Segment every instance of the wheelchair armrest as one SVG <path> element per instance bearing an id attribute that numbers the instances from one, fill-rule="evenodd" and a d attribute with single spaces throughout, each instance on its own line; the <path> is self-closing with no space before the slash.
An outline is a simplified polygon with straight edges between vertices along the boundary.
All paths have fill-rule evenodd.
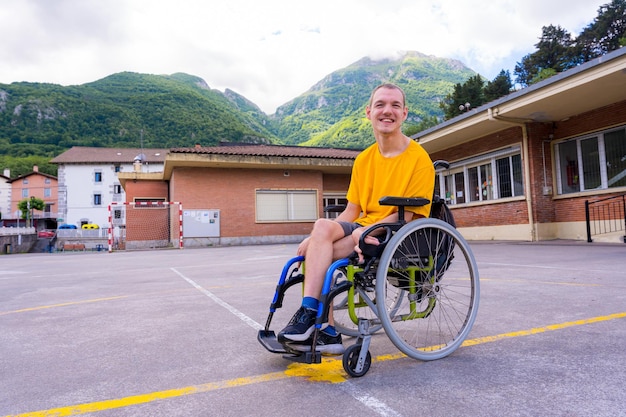
<path id="1" fill-rule="evenodd" d="M 382 223 L 371 226 L 364 231 L 359 240 L 359 247 L 364 255 L 370 257 L 379 257 L 394 233 L 401 228 L 403 224 L 399 223 Z M 365 243 L 365 237 L 380 229 L 384 229 L 384 235 L 375 236 L 379 241 L 379 245 Z"/>
<path id="2" fill-rule="evenodd" d="M 346 207 L 345 205 L 329 205 L 324 207 L 324 212 L 332 212 L 339 213 L 344 211 Z"/>
<path id="3" fill-rule="evenodd" d="M 404 225 L 405 221 L 405 206 L 413 207 L 417 207 L 426 205 L 430 203 L 429 199 L 418 197 L 395 197 L 387 196 L 380 199 L 379 202 L 380 205 L 390 205 L 398 207 L 398 218 Z"/>
<path id="4" fill-rule="evenodd" d="M 429 199 L 418 197 L 397 197 L 387 196 L 380 199 L 379 202 L 380 205 L 394 206 L 403 207 L 408 206 L 413 207 L 417 207 L 426 205 L 430 203 Z"/>

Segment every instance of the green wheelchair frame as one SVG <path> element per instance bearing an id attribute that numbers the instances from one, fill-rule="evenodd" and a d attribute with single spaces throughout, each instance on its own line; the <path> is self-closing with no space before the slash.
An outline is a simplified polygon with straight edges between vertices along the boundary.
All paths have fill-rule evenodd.
<path id="1" fill-rule="evenodd" d="M 322 355 L 316 348 L 319 331 L 327 321 L 332 307 L 335 326 L 341 334 L 356 337 L 356 343 L 348 347 L 343 355 L 343 368 L 352 378 L 367 374 L 371 364 L 370 344 L 373 334 L 382 329 L 397 348 L 408 357 L 420 360 L 433 360 L 443 358 L 456 350 L 469 334 L 476 317 L 479 301 L 479 278 L 477 266 L 470 247 L 453 225 L 438 218 L 422 218 L 407 223 L 403 220 L 405 208 L 428 204 L 429 200 L 422 198 L 384 197 L 379 203 L 397 206 L 401 221 L 372 226 L 365 231 L 359 244 L 366 261 L 360 265 L 355 254 L 333 262 L 327 270 L 318 307 L 311 351 L 302 352 L 278 341 L 275 332 L 270 329 L 274 313 L 282 307 L 285 293 L 288 289 L 304 281 L 305 258 L 300 255 L 291 259 L 284 265 L 271 305 L 265 328 L 259 331 L 258 340 L 268 351 L 281 354 L 291 360 L 307 363 L 320 363 Z M 364 242 L 365 237 L 374 233 L 380 241 L 380 245 L 369 245 Z M 444 201 L 435 196 L 433 205 L 445 205 Z"/>

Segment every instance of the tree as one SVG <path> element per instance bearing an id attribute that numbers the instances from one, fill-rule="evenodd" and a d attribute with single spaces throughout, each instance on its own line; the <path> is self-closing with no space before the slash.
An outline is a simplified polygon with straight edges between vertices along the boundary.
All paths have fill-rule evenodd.
<path id="1" fill-rule="evenodd" d="M 531 85 L 533 81 L 542 70 L 551 69 L 558 73 L 574 67 L 581 63 L 580 56 L 574 47 L 575 42 L 569 32 L 559 26 L 550 25 L 542 27 L 542 35 L 539 42 L 535 46 L 538 50 L 524 57 L 516 64 L 514 72 L 517 77 L 516 81 L 523 86 Z"/>
<path id="2" fill-rule="evenodd" d="M 436 116 L 428 116 L 416 124 L 407 124 L 406 122 L 403 128 L 403 133 L 407 136 L 412 136 L 431 127 L 435 126 L 442 121 Z"/>
<path id="3" fill-rule="evenodd" d="M 32 210 L 38 210 L 43 211 L 45 207 L 45 203 L 43 200 L 33 197 L 28 198 L 30 199 L 25 199 L 20 201 L 17 206 L 21 213 L 21 218 L 29 220 L 32 225 Z"/>
<path id="4" fill-rule="evenodd" d="M 489 102 L 509 94 L 512 90 L 513 86 L 510 75 L 511 72 L 502 70 L 493 80 L 488 82 L 483 91 L 485 102 Z"/>
<path id="5" fill-rule="evenodd" d="M 449 94 L 440 102 L 439 106 L 444 112 L 444 116 L 446 120 L 454 117 L 469 109 L 467 105 L 469 103 L 470 107 L 477 107 L 485 103 L 483 92 L 484 81 L 481 76 L 477 74 L 471 77 L 463 84 L 457 83 L 454 87 L 453 92 Z"/>
<path id="6" fill-rule="evenodd" d="M 579 55 L 584 62 L 605 54 L 626 45 L 626 0 L 612 0 L 611 4 L 605 4 L 598 9 L 598 14 L 594 21 L 585 28 L 577 38 L 577 50 Z"/>

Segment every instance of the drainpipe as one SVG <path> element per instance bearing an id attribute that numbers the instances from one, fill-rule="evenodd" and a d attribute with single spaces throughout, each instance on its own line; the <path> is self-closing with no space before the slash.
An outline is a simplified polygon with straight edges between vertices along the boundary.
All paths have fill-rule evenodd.
<path id="1" fill-rule="evenodd" d="M 522 149 L 524 165 L 524 174 L 525 192 L 527 204 L 528 218 L 529 224 L 531 227 L 531 232 L 530 240 L 534 241 L 538 240 L 534 219 L 532 207 L 532 196 L 530 182 L 530 168 L 529 153 L 528 136 L 526 124 L 527 120 L 509 118 L 498 115 L 498 109 L 489 107 L 488 110 L 488 119 L 494 121 L 500 121 L 508 123 L 512 125 L 521 127 L 523 143 Z"/>

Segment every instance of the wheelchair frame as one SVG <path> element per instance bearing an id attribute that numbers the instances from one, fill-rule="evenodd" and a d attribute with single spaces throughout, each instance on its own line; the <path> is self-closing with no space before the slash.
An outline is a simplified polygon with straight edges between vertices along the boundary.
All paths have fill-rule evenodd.
<path id="1" fill-rule="evenodd" d="M 454 227 L 440 219 L 422 218 L 406 223 L 404 219 L 405 207 L 414 207 L 428 204 L 429 200 L 422 198 L 384 197 L 379 204 L 398 206 L 399 222 L 374 225 L 364 232 L 359 243 L 366 260 L 360 265 L 355 255 L 334 261 L 327 270 L 319 302 L 311 351 L 302 352 L 278 342 L 276 334 L 270 328 L 274 313 L 281 308 L 287 289 L 304 281 L 305 258 L 300 255 L 291 259 L 284 266 L 271 304 L 264 329 L 258 331 L 258 341 L 270 352 L 283 354 L 284 358 L 305 363 L 320 363 L 322 355 L 316 348 L 318 335 L 324 323 L 328 322 L 329 312 L 332 305 L 335 326 L 340 333 L 357 338 L 355 344 L 346 348 L 343 358 L 343 368 L 350 376 L 359 377 L 367 373 L 371 364 L 370 346 L 372 335 L 382 328 L 397 348 L 409 357 L 420 360 L 433 360 L 443 358 L 456 350 L 468 335 L 475 320 L 479 302 L 479 278 L 477 266 L 469 245 Z M 369 245 L 364 242 L 365 237 L 375 232 L 380 236 L 381 229 L 385 232 L 380 245 Z M 432 204 L 446 204 L 435 196 Z M 345 293 L 338 302 L 334 298 Z"/>

